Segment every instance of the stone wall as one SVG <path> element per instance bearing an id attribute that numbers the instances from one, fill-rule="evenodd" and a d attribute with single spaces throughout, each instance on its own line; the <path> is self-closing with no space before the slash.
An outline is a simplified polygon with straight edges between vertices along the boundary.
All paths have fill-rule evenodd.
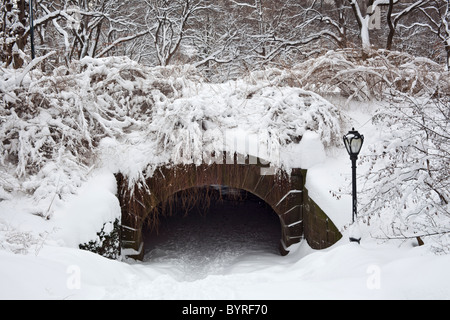
<path id="1" fill-rule="evenodd" d="M 303 204 L 304 218 L 303 222 L 304 226 L 304 236 L 311 248 L 319 250 L 328 248 L 342 238 L 342 235 L 336 226 L 321 208 L 309 197 L 307 189 L 304 187 L 303 198 Z M 304 175 L 306 178 L 306 171 Z"/>

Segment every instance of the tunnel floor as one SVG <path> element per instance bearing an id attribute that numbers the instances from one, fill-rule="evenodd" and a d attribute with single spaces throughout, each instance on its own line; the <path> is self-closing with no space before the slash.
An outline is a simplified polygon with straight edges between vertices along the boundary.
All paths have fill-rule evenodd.
<path id="1" fill-rule="evenodd" d="M 245 192 L 240 191 L 243 195 L 238 201 L 234 197 L 228 198 L 225 193 L 221 200 L 211 201 L 209 208 L 203 212 L 196 206 L 191 211 L 179 210 L 170 217 L 160 219 L 158 232 L 149 230 L 144 233 L 145 249 L 144 262 L 163 269 L 170 269 L 180 279 L 189 281 L 203 278 L 211 274 L 222 274 L 235 263 L 248 256 L 280 256 L 279 247 L 281 236 L 280 222 L 276 213 L 265 203 L 257 197 Z"/>

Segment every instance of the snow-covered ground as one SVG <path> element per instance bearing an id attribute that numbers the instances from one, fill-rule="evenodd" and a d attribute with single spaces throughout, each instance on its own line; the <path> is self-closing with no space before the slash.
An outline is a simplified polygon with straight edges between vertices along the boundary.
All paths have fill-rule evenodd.
<path id="1" fill-rule="evenodd" d="M 91 253 L 74 249 L 47 245 L 42 247 L 37 254 L 19 255 L 0 250 L 0 279 L 1 283 L 0 298 L 5 299 L 204 299 L 450 299 L 450 280 L 448 276 L 450 257 L 431 255 L 419 247 L 414 248 L 385 245 L 376 245 L 364 242 L 360 245 L 350 244 L 345 239 L 329 250 L 314 252 L 304 243 L 298 246 L 286 258 L 271 254 L 242 256 L 226 269 L 193 281 L 180 280 L 176 273 L 181 270 L 169 263 L 155 267 L 146 263 L 130 263 L 108 260 Z"/>

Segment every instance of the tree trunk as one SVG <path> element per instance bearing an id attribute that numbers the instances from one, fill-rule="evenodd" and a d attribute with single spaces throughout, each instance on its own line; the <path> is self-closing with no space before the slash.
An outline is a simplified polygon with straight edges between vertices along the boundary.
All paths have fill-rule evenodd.
<path id="1" fill-rule="evenodd" d="M 389 0 L 389 7 L 387 15 L 387 22 L 389 27 L 389 31 L 386 48 L 387 50 L 391 50 L 392 48 L 393 39 L 395 34 L 395 27 L 392 21 L 392 15 L 394 3 L 394 0 Z"/>
<path id="2" fill-rule="evenodd" d="M 360 30 L 361 43 L 362 47 L 362 55 L 363 59 L 367 58 L 371 47 L 369 29 L 369 24 L 370 16 L 366 14 L 364 16 L 358 3 L 358 2 L 349 0 L 351 4 L 356 19 Z M 370 0 L 369 4 L 373 3 Z"/>

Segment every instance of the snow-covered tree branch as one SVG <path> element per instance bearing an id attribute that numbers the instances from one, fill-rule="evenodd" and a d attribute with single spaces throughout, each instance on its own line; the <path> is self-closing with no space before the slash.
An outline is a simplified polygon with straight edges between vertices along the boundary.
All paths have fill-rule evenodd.
<path id="1" fill-rule="evenodd" d="M 363 209 L 366 221 L 377 224 L 385 235 L 396 239 L 418 236 L 432 242 L 436 252 L 448 252 L 449 245 L 448 236 L 450 232 L 450 169 L 450 113 L 450 101 L 446 95 L 441 96 L 432 91 L 428 95 L 415 97 L 393 90 L 390 105 L 381 109 L 375 117 L 376 124 L 386 129 L 383 139 L 377 144 L 370 147 L 371 154 L 363 159 L 371 166 L 366 175 L 364 184 L 365 188 L 364 193 L 370 194 L 370 200 L 365 205 Z M 397 134 L 402 131 L 401 137 Z"/>
<path id="2" fill-rule="evenodd" d="M 198 14 L 203 11 L 213 9 L 213 5 L 208 0 L 178 0 L 169 2 L 156 0 L 146 0 L 146 14 L 145 19 L 148 32 L 151 37 L 153 45 L 159 65 L 164 66 L 168 65 L 179 51 L 180 46 L 188 34 L 192 24 L 200 24 Z"/>

